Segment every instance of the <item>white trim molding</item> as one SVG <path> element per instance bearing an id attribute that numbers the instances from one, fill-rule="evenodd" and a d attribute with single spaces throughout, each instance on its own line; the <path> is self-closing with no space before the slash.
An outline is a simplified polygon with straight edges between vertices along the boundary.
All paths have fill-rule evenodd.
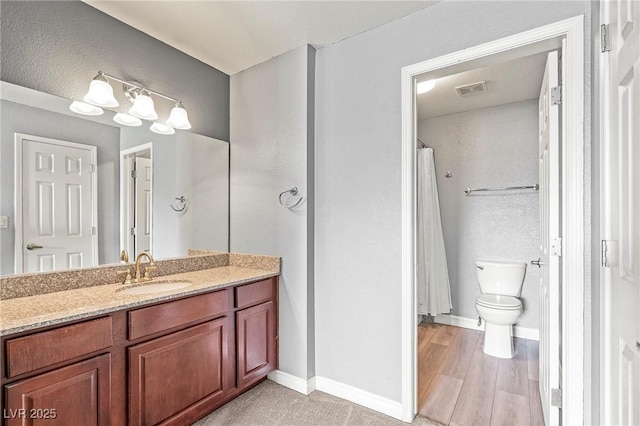
<path id="1" fill-rule="evenodd" d="M 280 370 L 275 370 L 268 374 L 268 379 L 283 386 L 305 395 L 308 395 L 316 390 L 316 378 L 315 376 L 307 380 L 302 379 L 296 376 L 284 372 Z"/>
<path id="2" fill-rule="evenodd" d="M 453 315 L 439 315 L 434 317 L 434 322 L 438 323 L 476 330 L 484 332 L 485 327 L 482 325 L 478 326 L 478 320 L 473 318 L 464 317 Z M 515 325 L 513 328 L 513 336 L 516 337 L 531 340 L 539 341 L 539 329 L 524 327 Z"/>
<path id="3" fill-rule="evenodd" d="M 400 402 L 388 399 L 352 386 L 341 383 L 334 380 L 322 377 L 316 376 L 315 379 L 316 388 L 317 390 L 354 403 L 397 419 L 402 420 L 403 408 Z"/>
<path id="4" fill-rule="evenodd" d="M 562 179 L 563 186 L 562 197 L 562 276 L 563 288 L 561 312 L 562 324 L 562 367 L 563 408 L 561 412 L 563 424 L 582 424 L 584 420 L 584 254 L 584 190 L 584 161 L 584 16 L 578 16 L 565 20 L 401 68 L 402 140 L 402 247 L 401 279 L 402 317 L 402 420 L 410 423 L 417 410 L 417 311 L 415 291 L 415 197 L 416 139 L 415 79 L 426 72 L 455 70 L 459 72 L 472 61 L 499 54 L 506 56 L 542 45 L 548 50 L 562 42 L 564 74 L 563 88 Z"/>
<path id="5" fill-rule="evenodd" d="M 268 374 L 268 379 L 283 386 L 305 395 L 308 395 L 317 390 L 354 403 L 397 419 L 402 420 L 402 404 L 400 403 L 343 383 L 324 377 L 315 376 L 307 380 L 305 380 L 280 370 L 276 370 Z"/>

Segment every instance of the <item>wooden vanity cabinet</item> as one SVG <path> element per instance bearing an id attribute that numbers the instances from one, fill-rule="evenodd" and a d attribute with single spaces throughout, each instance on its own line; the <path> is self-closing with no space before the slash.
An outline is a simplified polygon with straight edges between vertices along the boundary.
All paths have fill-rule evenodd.
<path id="1" fill-rule="evenodd" d="M 6 405 L 2 413 L 7 426 L 40 424 L 65 426 L 72 425 L 93 425 L 106 426 L 110 425 L 111 383 L 111 363 L 110 354 L 103 355 L 5 386 Z"/>
<path id="2" fill-rule="evenodd" d="M 235 303 L 236 311 L 235 315 L 236 325 L 237 385 L 239 389 L 247 389 L 264 378 L 270 372 L 278 368 L 278 317 L 277 313 L 278 299 L 278 278 L 273 278 L 239 286 L 234 288 Z"/>
<path id="3" fill-rule="evenodd" d="M 277 335 L 278 277 L 144 306 L 135 309 L 116 311 L 106 316 L 1 338 L 2 358 L 0 365 L 2 385 L 3 424 L 7 426 L 31 424 L 56 425 L 189 425 L 263 380 L 269 372 L 277 368 Z"/>
<path id="4" fill-rule="evenodd" d="M 198 418 L 201 410 L 214 405 L 226 396 L 225 392 L 229 390 L 227 370 L 228 358 L 228 318 L 224 317 L 128 348 L 129 370 L 129 422 L 130 426 L 164 424 L 189 424 L 194 418 Z"/>

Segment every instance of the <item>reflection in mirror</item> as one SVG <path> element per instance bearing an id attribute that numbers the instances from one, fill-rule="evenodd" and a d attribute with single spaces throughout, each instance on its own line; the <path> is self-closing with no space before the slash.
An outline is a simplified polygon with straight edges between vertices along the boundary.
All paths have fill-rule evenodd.
<path id="1" fill-rule="evenodd" d="M 131 257 L 143 251 L 151 253 L 157 259 L 186 255 L 189 248 L 228 251 L 229 143 L 180 130 L 171 136 L 158 135 L 142 127 L 117 127 L 109 110 L 99 117 L 77 116 L 68 110 L 71 101 L 0 81 L 0 275 L 26 272 L 64 269 L 118 262 L 121 249 L 126 249 Z M 73 244 L 59 242 L 58 237 L 64 237 Z M 184 206 L 176 198 L 185 199 Z M 31 177 L 25 170 L 33 170 Z M 185 208 L 177 211 L 172 206 Z"/>

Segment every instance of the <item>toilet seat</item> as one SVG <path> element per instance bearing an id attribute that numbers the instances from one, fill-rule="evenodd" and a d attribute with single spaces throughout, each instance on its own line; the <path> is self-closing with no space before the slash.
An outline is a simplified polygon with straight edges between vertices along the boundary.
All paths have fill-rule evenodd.
<path id="1" fill-rule="evenodd" d="M 522 308 L 522 304 L 521 300 L 515 297 L 502 295 L 488 294 L 480 294 L 476 299 L 476 303 L 481 306 L 494 309 L 511 310 L 517 310 Z"/>

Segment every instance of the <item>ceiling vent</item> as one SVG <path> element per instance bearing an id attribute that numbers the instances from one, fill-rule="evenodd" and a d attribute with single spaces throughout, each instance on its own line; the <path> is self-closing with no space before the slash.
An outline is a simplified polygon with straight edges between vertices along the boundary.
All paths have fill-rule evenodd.
<path id="1" fill-rule="evenodd" d="M 470 96 L 470 95 L 487 91 L 486 81 L 482 81 L 474 83 L 455 87 L 456 90 L 459 96 L 463 97 Z"/>

